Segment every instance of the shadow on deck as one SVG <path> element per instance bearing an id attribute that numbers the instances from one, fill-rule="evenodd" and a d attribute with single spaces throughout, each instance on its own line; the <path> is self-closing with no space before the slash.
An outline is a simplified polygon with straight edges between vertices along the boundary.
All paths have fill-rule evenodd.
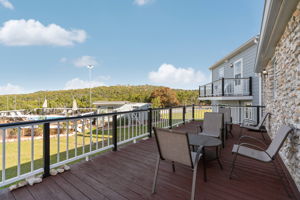
<path id="1" fill-rule="evenodd" d="M 151 196 L 151 188 L 157 154 L 157 150 L 155 138 L 146 140 L 142 140 L 135 144 L 130 144 L 122 147 L 116 152 L 109 152 L 96 156 L 87 162 L 82 162 L 72 165 L 71 171 L 44 179 L 42 183 L 33 186 L 29 186 L 10 192 L 6 189 L 0 192 L 0 199 L 3 200 L 69 200 L 73 199 L 77 200 L 100 199 L 123 200 L 127 199 L 134 200 L 150 199 L 175 200 L 189 199 L 190 195 L 192 175 L 192 170 L 184 166 L 176 165 L 175 175 L 172 171 L 172 167 L 170 163 L 162 162 L 159 173 L 157 188 L 157 193 Z M 224 169 L 220 170 L 217 162 L 213 161 L 207 164 L 207 174 L 208 180 L 205 184 L 203 180 L 202 164 L 198 169 L 198 176 L 196 188 L 196 199 L 204 199 L 213 200 L 226 199 L 230 200 L 271 199 L 300 199 L 300 195 L 291 179 L 289 175 L 285 176 L 284 183 L 286 185 L 291 198 L 289 198 L 283 186 L 273 167 L 270 163 L 261 163 L 248 159 L 240 157 L 237 162 L 234 178 L 231 180 L 228 179 L 232 158 L 231 150 L 233 144 L 237 142 L 239 129 L 236 125 L 233 130 L 234 137 L 229 137 L 222 152 L 221 159 Z M 181 130 L 187 130 L 194 133 L 199 122 L 191 122 L 191 123 L 175 128 Z M 280 168 L 282 173 L 286 174 L 285 168 L 281 167 L 282 161 L 277 158 L 276 163 Z M 262 136 L 258 134 L 249 132 L 247 133 L 258 137 Z"/>

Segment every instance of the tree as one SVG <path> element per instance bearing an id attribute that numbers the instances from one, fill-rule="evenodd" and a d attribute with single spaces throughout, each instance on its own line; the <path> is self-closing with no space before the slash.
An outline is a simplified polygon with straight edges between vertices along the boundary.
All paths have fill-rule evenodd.
<path id="1" fill-rule="evenodd" d="M 151 103 L 154 99 L 159 97 L 160 103 L 162 107 L 169 107 L 179 105 L 179 101 L 178 101 L 176 93 L 171 89 L 166 87 L 161 87 L 154 90 L 153 91 L 150 96 Z M 156 99 L 155 101 L 157 101 Z"/>
<path id="2" fill-rule="evenodd" d="M 151 101 L 152 105 L 152 108 L 157 108 L 161 107 L 161 101 L 159 96 L 155 98 L 154 97 Z"/>

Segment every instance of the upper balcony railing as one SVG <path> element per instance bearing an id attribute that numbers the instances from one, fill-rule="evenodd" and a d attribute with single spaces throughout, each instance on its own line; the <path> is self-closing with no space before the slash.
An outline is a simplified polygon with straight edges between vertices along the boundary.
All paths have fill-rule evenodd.
<path id="1" fill-rule="evenodd" d="M 220 79 L 199 87 L 199 97 L 211 97 L 232 96 L 252 96 L 252 77 L 248 77 L 250 78 L 224 78 Z"/>

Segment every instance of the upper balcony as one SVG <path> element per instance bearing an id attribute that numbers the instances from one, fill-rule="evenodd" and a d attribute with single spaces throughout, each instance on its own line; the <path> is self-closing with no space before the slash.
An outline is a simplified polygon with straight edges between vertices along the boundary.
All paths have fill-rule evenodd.
<path id="1" fill-rule="evenodd" d="M 252 100 L 252 77 L 247 77 L 249 78 L 224 78 L 220 79 L 199 87 L 199 100 Z"/>

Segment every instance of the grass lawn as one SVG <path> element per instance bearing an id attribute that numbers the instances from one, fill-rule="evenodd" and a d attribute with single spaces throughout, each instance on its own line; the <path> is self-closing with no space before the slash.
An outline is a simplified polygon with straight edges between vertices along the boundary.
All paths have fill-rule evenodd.
<path id="1" fill-rule="evenodd" d="M 199 120 L 204 118 L 204 113 L 207 112 L 212 112 L 212 110 L 210 109 L 200 109 L 202 110 L 195 109 L 195 119 Z M 174 109 L 172 113 L 172 120 L 182 120 L 183 118 L 182 112 L 181 110 L 178 112 L 177 113 L 175 109 Z M 169 113 L 160 113 L 161 117 L 165 119 L 169 119 Z M 187 112 L 185 117 L 187 118 L 185 119 L 190 119 L 192 118 L 192 114 L 191 112 Z"/>

